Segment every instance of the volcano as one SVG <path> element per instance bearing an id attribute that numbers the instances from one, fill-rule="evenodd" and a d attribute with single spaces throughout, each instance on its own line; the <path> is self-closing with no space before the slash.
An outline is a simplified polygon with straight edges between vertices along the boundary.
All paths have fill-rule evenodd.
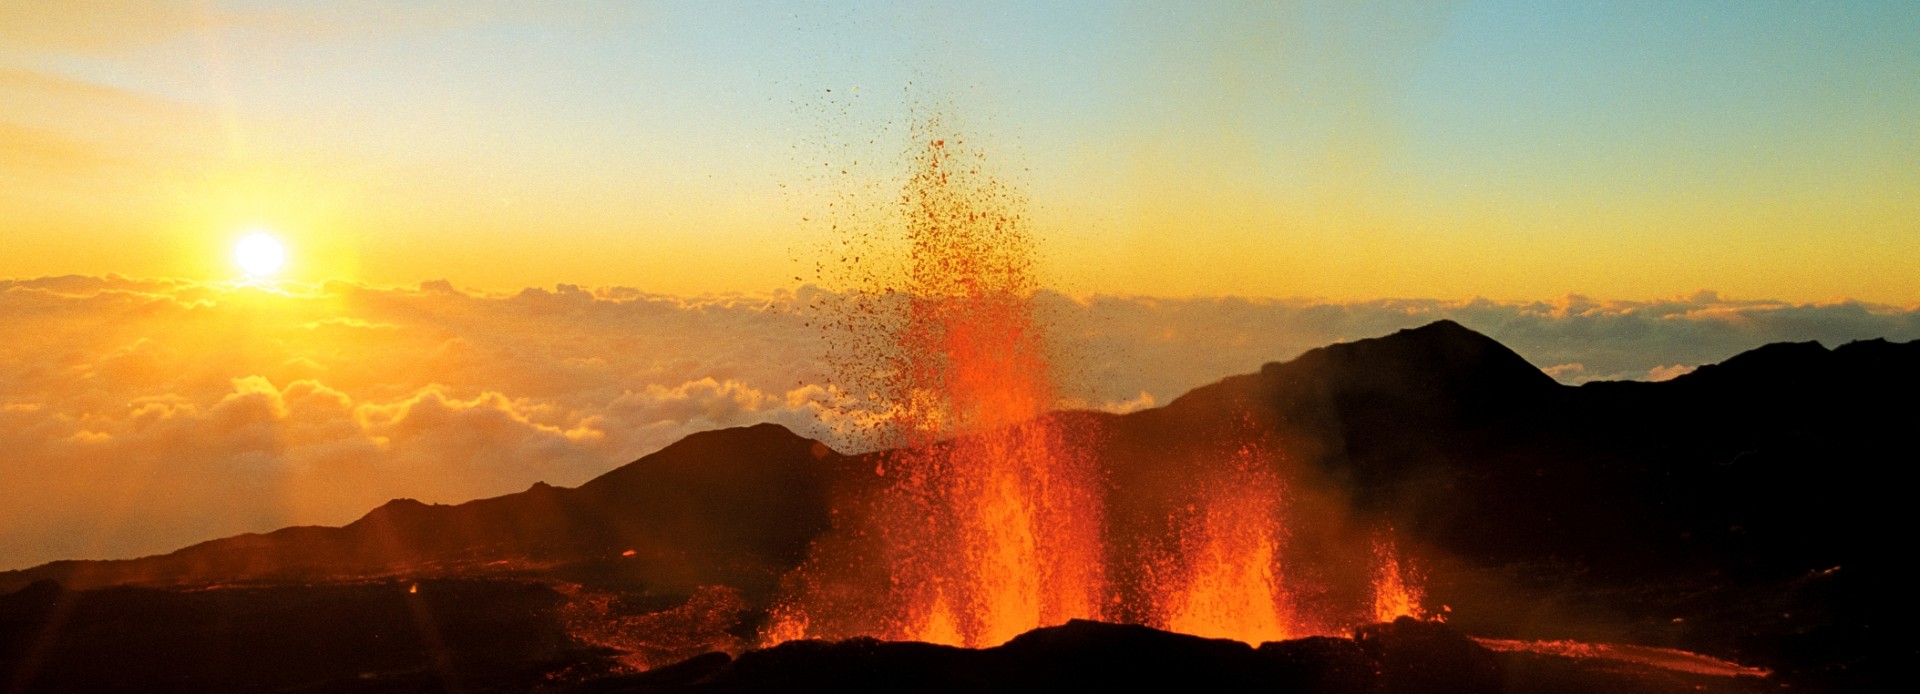
<path id="1" fill-rule="evenodd" d="M 787 683 L 917 689 L 1046 688 L 1128 681 L 1222 687 L 1286 683 L 1306 691 L 1416 691 L 1442 677 L 1453 689 L 1503 690 L 1579 682 L 1596 691 L 1722 688 L 1887 689 L 1910 679 L 1902 667 L 1917 651 L 1895 557 L 1908 524 L 1900 500 L 1920 384 L 1920 343 L 1771 344 L 1665 382 L 1558 383 L 1496 341 L 1450 321 L 1324 348 L 1192 391 L 1163 407 L 1127 414 L 1052 412 L 1037 421 L 1071 437 L 1099 474 L 1108 622 L 1061 622 L 976 649 L 826 635 L 777 645 L 765 635 L 797 574 L 822 547 L 859 546 L 861 501 L 887 495 L 889 450 L 850 456 L 771 424 L 699 433 L 572 489 L 538 484 L 517 494 L 444 506 L 397 499 L 340 528 L 302 527 L 214 540 L 164 555 L 120 561 L 63 561 L 0 575 L 0 679 L 10 690 L 514 689 L 761 690 Z M 1288 572 L 1272 578 L 1287 614 L 1328 615 L 1364 603 L 1368 618 L 1353 625 L 1299 617 L 1280 639 L 1206 639 L 1172 633 L 1154 593 L 1201 574 L 1163 568 L 1208 546 L 1269 547 Z M 1391 575 L 1423 593 L 1416 618 L 1375 625 L 1380 547 L 1393 547 Z M 1207 508 L 1224 520 L 1276 512 L 1285 533 L 1218 541 L 1237 521 L 1206 525 Z M 863 581 L 887 581 L 884 564 L 820 589 L 856 601 Z M 1254 456 L 1221 450 L 1222 432 L 1263 443 Z M 1179 679 L 1199 667 L 1216 679 Z"/>

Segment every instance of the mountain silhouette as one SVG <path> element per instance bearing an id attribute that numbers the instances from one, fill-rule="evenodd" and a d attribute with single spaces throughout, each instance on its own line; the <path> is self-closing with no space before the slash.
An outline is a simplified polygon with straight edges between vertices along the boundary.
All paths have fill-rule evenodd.
<path id="1" fill-rule="evenodd" d="M 64 561 L 0 575 L 0 590 L 13 590 L 34 580 L 52 579 L 72 589 L 131 584 L 150 587 L 249 584 L 423 575 L 430 576 L 533 570 L 561 565 L 598 573 L 610 581 L 629 576 L 658 590 L 690 591 L 694 586 L 724 584 L 750 590 L 770 591 L 780 574 L 803 558 L 808 542 L 828 525 L 829 479 L 843 473 L 846 457 L 777 425 L 763 425 L 698 433 L 572 489 L 538 483 L 523 492 L 454 505 L 432 505 L 409 499 L 392 500 L 344 527 L 296 527 L 205 542 L 162 556 L 113 561 Z"/>
<path id="2" fill-rule="evenodd" d="M 1129 560 L 1161 536 L 1197 470 L 1217 462 L 1224 442 L 1252 436 L 1273 445 L 1291 481 L 1289 551 L 1340 567 L 1366 533 L 1389 531 L 1427 561 L 1430 601 L 1451 606 L 1454 626 L 1480 637 L 1585 638 L 1681 647 L 1764 664 L 1804 687 L 1875 688 L 1906 677 L 1900 670 L 1920 649 L 1901 633 L 1915 611 L 1904 598 L 1905 471 L 1914 459 L 1913 422 L 1920 418 L 1920 342 L 1859 341 L 1829 349 L 1816 343 L 1770 344 L 1664 382 L 1558 383 L 1502 344 L 1452 321 L 1442 321 L 1381 337 L 1331 345 L 1196 389 L 1161 407 L 1123 415 L 1073 411 L 1048 415 L 1079 436 L 1103 467 L 1114 575 L 1140 570 Z M 569 490 L 540 484 L 520 493 L 450 506 L 396 499 L 341 528 L 298 527 L 201 543 L 166 555 L 120 561 L 67 561 L 1 574 L 0 620 L 0 667 L 8 662 L 7 638 L 25 641 L 46 593 L 130 595 L 157 606 L 183 591 L 221 585 L 299 594 L 307 586 L 447 581 L 568 582 L 671 606 L 711 584 L 729 586 L 744 596 L 745 630 L 812 544 L 835 531 L 835 511 L 877 483 L 869 456 L 845 455 L 773 424 L 699 433 Z M 527 646 L 525 668 L 556 657 L 554 648 Z M 530 606 L 520 613 L 541 625 L 558 617 Z M 113 619 L 111 613 L 76 609 L 67 619 Z M 346 592 L 339 600 L 388 600 Z M 230 609 L 176 605 L 154 610 Z"/>

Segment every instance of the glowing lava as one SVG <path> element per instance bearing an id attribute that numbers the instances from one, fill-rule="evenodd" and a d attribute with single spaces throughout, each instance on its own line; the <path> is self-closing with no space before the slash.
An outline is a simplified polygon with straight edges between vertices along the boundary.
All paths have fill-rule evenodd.
<path id="1" fill-rule="evenodd" d="M 1199 497 L 1176 522 L 1177 556 L 1160 570 L 1167 574 L 1153 596 L 1162 628 L 1214 638 L 1231 638 L 1254 644 L 1301 636 L 1284 583 L 1281 562 L 1283 539 L 1279 509 L 1284 490 L 1263 447 L 1247 443 L 1234 453 L 1229 464 L 1201 481 Z"/>
<path id="2" fill-rule="evenodd" d="M 863 304 L 855 320 L 884 322 L 872 373 L 884 374 L 870 391 L 890 415 L 882 443 L 895 449 L 878 466 L 887 483 L 871 511 L 887 569 L 887 593 L 878 612 L 834 628 L 822 624 L 848 621 L 803 598 L 783 604 L 765 638 L 792 637 L 797 624 L 808 635 L 841 631 L 970 646 L 994 646 L 1022 632 L 1074 618 L 1100 619 L 1106 585 L 1102 511 L 1090 457 L 1070 443 L 1058 426 L 1043 418 L 1056 399 L 1041 329 L 1034 316 L 1032 245 L 1017 195 L 981 172 L 979 162 L 945 138 L 927 137 L 901 195 L 907 264 L 899 285 L 861 288 L 867 297 L 887 297 Z"/>
<path id="3" fill-rule="evenodd" d="M 1391 539 L 1383 538 L 1375 541 L 1373 549 L 1374 556 L 1372 617 L 1375 622 L 1390 622 L 1399 617 L 1424 618 L 1424 612 L 1421 606 L 1423 591 L 1414 576 L 1404 568 Z"/>
<path id="4" fill-rule="evenodd" d="M 876 637 L 974 647 L 996 646 L 1024 632 L 1074 619 L 1135 619 L 1180 632 L 1260 643 L 1320 633 L 1306 624 L 1357 624 L 1381 616 L 1419 615 L 1419 590 L 1388 543 L 1373 549 L 1380 564 L 1369 591 L 1364 580 L 1366 545 L 1328 552 L 1323 536 L 1317 557 L 1340 565 L 1317 574 L 1351 577 L 1343 592 L 1302 584 L 1288 566 L 1287 486 L 1269 429 L 1246 416 L 1212 459 L 1194 461 L 1191 500 L 1165 537 L 1147 544 L 1144 568 L 1107 553 L 1105 491 L 1091 448 L 1092 421 L 1048 412 L 1057 399 L 1042 323 L 1035 316 L 1034 252 L 1019 197 L 986 174 L 977 155 L 933 133 L 935 123 L 920 128 L 923 146 L 900 193 L 898 227 L 862 230 L 836 254 L 842 264 L 878 263 L 874 239 L 904 240 L 897 276 L 879 264 L 841 269 L 853 282 L 823 313 L 839 390 L 859 396 L 874 448 L 872 484 L 851 493 L 832 533 L 816 542 L 808 561 L 789 575 L 760 635 L 762 645 L 804 638 Z M 1301 595 L 1317 597 L 1307 621 Z M 1339 518 L 1321 524 L 1338 530 Z"/>
<path id="5" fill-rule="evenodd" d="M 1055 398 L 1041 334 L 1033 316 L 1031 242 L 1010 193 L 974 168 L 959 165 L 945 139 L 931 139 L 904 191 L 909 251 L 906 319 L 895 337 L 893 401 L 904 404 L 897 424 L 905 446 L 892 462 L 894 508 L 906 516 L 889 519 L 895 546 L 907 550 L 892 574 L 902 608 L 893 631 L 921 640 L 973 646 L 996 645 L 1022 632 L 1074 618 L 1098 618 L 1104 584 L 1100 518 L 1088 458 L 1068 446 L 1054 426 L 1041 419 Z"/>

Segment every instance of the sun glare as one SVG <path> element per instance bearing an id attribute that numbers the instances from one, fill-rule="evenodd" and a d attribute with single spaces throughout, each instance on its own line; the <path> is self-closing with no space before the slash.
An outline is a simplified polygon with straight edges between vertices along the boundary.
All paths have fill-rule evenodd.
<path id="1" fill-rule="evenodd" d="M 284 263 L 286 256 L 285 249 L 281 242 L 268 233 L 262 232 L 255 232 L 241 239 L 235 247 L 234 252 L 235 261 L 249 276 L 258 277 L 270 276 L 280 270 Z"/>

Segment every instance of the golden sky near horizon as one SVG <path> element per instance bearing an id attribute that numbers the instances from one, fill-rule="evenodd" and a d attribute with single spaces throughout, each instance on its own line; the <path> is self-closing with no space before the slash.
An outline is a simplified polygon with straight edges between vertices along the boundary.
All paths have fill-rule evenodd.
<path id="1" fill-rule="evenodd" d="M 820 290 L 698 299 L 568 285 L 491 295 L 465 292 L 440 281 L 398 290 L 345 283 L 261 285 L 69 276 L 0 283 L 0 448 L 0 490 L 0 571 L 63 558 L 129 557 L 164 552 L 206 539 L 295 525 L 347 523 L 392 497 L 451 503 L 521 491 L 536 481 L 573 486 L 694 432 L 771 421 L 850 450 L 873 439 L 858 434 L 864 411 L 833 386 L 820 332 Z M 1446 318 L 1487 333 L 1561 381 L 1670 378 L 1765 343 L 1786 340 L 1920 339 L 1920 309 L 1846 304 L 1812 306 L 1731 300 L 1708 294 L 1656 302 L 1612 302 L 1571 297 L 1551 302 L 1388 300 L 1340 303 L 1227 299 L 1073 298 L 1048 292 L 1034 306 L 1047 325 L 1063 407 L 1126 411 L 1163 404 L 1198 386 L 1337 341 L 1372 337 Z"/>
<path id="2" fill-rule="evenodd" d="M 1540 299 L 1572 294 L 1619 298 L 1681 297 L 1703 288 L 1742 298 L 1920 303 L 1920 79 L 1920 11 L 1909 5 L 1719 3 L 1562 9 L 1530 3 L 978 6 L 647 4 L 533 9 L 514 3 L 147 3 L 0 3 L 0 278 L 71 274 L 222 279 L 234 276 L 232 245 L 255 228 L 272 229 L 289 247 L 285 278 L 407 286 L 435 277 L 490 290 L 572 283 L 686 294 L 795 287 L 829 200 L 884 207 L 904 177 L 914 124 L 934 114 L 988 157 L 989 170 L 1025 194 L 1048 283 L 1070 292 L 1119 294 Z"/>
<path id="3" fill-rule="evenodd" d="M 820 325 L 837 281 L 885 264 L 816 268 L 855 227 L 892 239 L 912 162 L 928 138 L 948 138 L 1014 195 L 1038 250 L 1036 311 L 1046 328 L 1062 407 L 1132 411 L 1310 348 L 1450 318 L 1497 339 L 1561 382 L 1670 378 L 1774 340 L 1920 339 L 1920 43 L 1920 4 L 1713 2 L 1572 8 L 1529 3 L 625 3 L 0 0 L 0 334 L 0 571 L 56 559 L 139 556 L 233 533 L 348 522 L 390 497 L 448 503 L 587 479 L 696 431 L 770 421 L 846 446 L 867 412 L 836 388 Z"/>

